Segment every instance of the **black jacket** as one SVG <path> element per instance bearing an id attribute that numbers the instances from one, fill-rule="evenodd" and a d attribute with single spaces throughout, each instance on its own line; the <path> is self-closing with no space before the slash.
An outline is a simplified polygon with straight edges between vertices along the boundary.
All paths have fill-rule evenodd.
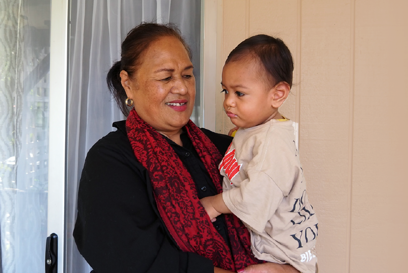
<path id="1" fill-rule="evenodd" d="M 114 123 L 118 130 L 110 133 L 95 144 L 88 153 L 81 178 L 78 196 L 78 214 L 74 232 L 74 236 L 78 249 L 96 273 L 155 272 L 179 272 L 210 273 L 214 272 L 213 262 L 194 253 L 183 253 L 174 242 L 163 223 L 157 210 L 149 177 L 147 171 L 136 159 L 126 134 L 125 121 Z M 203 129 L 203 131 L 217 147 L 223 156 L 231 141 L 232 138 Z"/>

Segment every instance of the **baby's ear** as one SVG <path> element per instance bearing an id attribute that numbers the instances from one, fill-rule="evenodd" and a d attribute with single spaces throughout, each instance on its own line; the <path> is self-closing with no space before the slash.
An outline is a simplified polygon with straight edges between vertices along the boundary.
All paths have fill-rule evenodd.
<path id="1" fill-rule="evenodd" d="M 273 108 L 278 108 L 284 103 L 288 96 L 290 92 L 290 87 L 288 83 L 283 81 L 275 85 L 271 91 L 272 91 L 272 101 L 271 103 Z"/>

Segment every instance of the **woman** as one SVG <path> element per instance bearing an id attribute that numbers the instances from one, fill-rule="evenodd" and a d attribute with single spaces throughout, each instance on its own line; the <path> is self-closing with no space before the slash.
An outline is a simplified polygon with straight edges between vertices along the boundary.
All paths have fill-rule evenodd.
<path id="1" fill-rule="evenodd" d="M 142 24 L 131 30 L 122 45 L 122 58 L 110 70 L 107 77 L 108 84 L 123 113 L 128 116 L 126 121 L 113 123 L 118 130 L 109 134 L 97 142 L 89 151 L 82 174 L 78 198 L 78 214 L 74 234 L 78 248 L 95 272 L 234 272 L 298 272 L 291 267 L 267 263 L 260 264 L 251 253 L 248 232 L 235 216 L 220 216 L 212 223 L 198 199 L 213 195 L 221 190 L 221 180 L 216 168 L 231 140 L 229 137 L 198 129 L 189 119 L 193 109 L 195 96 L 195 82 L 189 49 L 174 27 L 155 24 Z"/>

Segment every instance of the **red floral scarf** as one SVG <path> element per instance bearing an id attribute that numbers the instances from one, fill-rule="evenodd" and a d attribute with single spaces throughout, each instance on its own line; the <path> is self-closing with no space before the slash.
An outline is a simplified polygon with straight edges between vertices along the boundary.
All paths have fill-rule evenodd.
<path id="1" fill-rule="evenodd" d="M 191 176 L 175 152 L 162 135 L 142 120 L 134 109 L 130 113 L 126 122 L 127 134 L 137 159 L 148 171 L 154 191 L 154 195 L 159 212 L 168 230 L 182 251 L 193 252 L 212 260 L 214 266 L 229 270 L 235 271 L 259 262 L 251 253 L 249 233 L 240 220 L 232 214 L 225 215 L 231 246 L 230 250 L 222 237 L 214 227 L 205 210 L 201 204 L 197 195 L 195 184 Z M 204 164 L 218 192 L 222 192 L 221 179 L 217 167 L 222 158 L 217 148 L 197 126 L 190 120 L 185 128 L 196 150 Z"/>

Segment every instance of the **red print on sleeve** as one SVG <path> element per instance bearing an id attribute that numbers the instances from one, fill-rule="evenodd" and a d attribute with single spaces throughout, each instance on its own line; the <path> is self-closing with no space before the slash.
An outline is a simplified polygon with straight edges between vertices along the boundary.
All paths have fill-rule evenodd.
<path id="1" fill-rule="evenodd" d="M 241 168 L 242 164 L 238 164 L 237 160 L 235 157 L 235 149 L 232 150 L 226 153 L 219 166 L 220 173 L 223 169 L 228 177 L 231 181 L 239 172 Z"/>

